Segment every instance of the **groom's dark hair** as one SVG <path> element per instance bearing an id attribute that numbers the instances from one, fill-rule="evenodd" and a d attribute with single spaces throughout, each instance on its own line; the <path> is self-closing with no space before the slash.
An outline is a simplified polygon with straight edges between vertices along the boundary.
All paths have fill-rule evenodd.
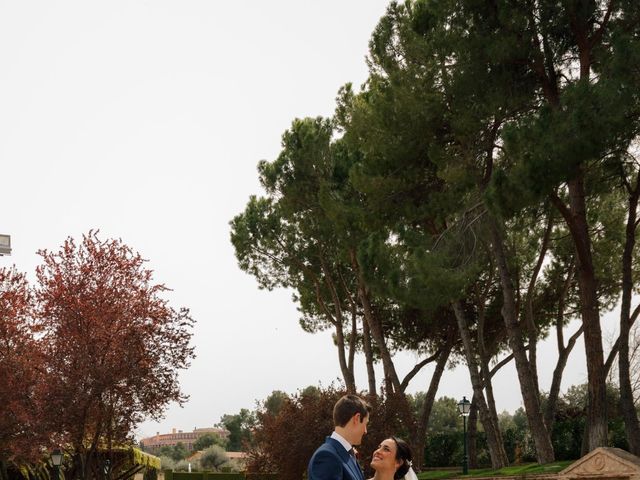
<path id="1" fill-rule="evenodd" d="M 368 416 L 371 411 L 371 405 L 362 398 L 357 395 L 351 394 L 347 394 L 339 399 L 334 406 L 333 413 L 334 426 L 344 427 L 355 414 L 359 413 L 361 423 Z"/>

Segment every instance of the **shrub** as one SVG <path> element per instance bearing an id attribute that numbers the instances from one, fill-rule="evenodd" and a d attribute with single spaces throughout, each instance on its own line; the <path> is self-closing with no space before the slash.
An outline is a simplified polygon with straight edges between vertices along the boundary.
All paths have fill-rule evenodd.
<path id="1" fill-rule="evenodd" d="M 176 462 L 170 457 L 168 456 L 162 455 L 160 456 L 161 464 L 161 469 L 164 470 L 174 470 L 175 464 Z"/>
<path id="2" fill-rule="evenodd" d="M 216 472 L 225 471 L 225 467 L 230 467 L 228 458 L 224 449 L 217 445 L 213 445 L 205 450 L 200 458 L 200 465 L 203 470 L 208 470 Z"/>
<path id="3" fill-rule="evenodd" d="M 445 432 L 432 434 L 427 436 L 427 441 L 425 447 L 425 465 L 431 467 L 447 467 L 461 465 L 463 450 L 463 432 L 453 432 L 443 433 Z"/>

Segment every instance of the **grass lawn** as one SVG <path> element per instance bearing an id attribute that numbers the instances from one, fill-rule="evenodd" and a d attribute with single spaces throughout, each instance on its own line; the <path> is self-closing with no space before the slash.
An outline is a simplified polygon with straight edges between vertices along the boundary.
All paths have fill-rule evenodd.
<path id="1" fill-rule="evenodd" d="M 496 470 L 488 468 L 486 469 L 470 469 L 469 475 L 463 476 L 460 471 L 452 470 L 430 471 L 423 472 L 418 475 L 419 480 L 436 480 L 454 478 L 467 478 L 497 476 L 525 476 L 539 474 L 551 474 L 559 472 L 575 461 L 569 460 L 542 465 L 536 463 L 532 463 L 507 467 Z"/>

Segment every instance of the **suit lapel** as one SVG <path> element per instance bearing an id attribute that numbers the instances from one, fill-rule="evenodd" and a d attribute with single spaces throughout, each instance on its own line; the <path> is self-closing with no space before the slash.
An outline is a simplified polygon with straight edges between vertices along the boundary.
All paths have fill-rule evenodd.
<path id="1" fill-rule="evenodd" d="M 358 463 L 356 459 L 350 455 L 349 454 L 350 460 L 350 464 L 355 472 L 354 472 L 356 476 L 355 478 L 360 480 L 364 480 L 363 474 Z"/>
<path id="2" fill-rule="evenodd" d="M 363 480 L 364 478 L 361 470 L 356 461 L 354 457 L 352 457 L 338 441 L 330 437 L 327 437 L 327 443 L 330 443 L 335 450 L 343 461 L 346 464 L 354 479 L 359 480 Z"/>

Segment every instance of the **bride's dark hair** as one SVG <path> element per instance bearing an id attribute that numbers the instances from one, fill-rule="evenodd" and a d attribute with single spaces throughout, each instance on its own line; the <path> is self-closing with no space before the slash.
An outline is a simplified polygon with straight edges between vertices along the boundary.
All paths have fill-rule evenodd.
<path id="1" fill-rule="evenodd" d="M 405 441 L 398 437 L 393 436 L 389 438 L 391 438 L 395 443 L 397 447 L 396 454 L 396 460 L 401 460 L 402 464 L 399 466 L 394 475 L 394 480 L 399 480 L 403 478 L 406 474 L 411 466 L 412 457 L 412 453 L 410 447 Z"/>

